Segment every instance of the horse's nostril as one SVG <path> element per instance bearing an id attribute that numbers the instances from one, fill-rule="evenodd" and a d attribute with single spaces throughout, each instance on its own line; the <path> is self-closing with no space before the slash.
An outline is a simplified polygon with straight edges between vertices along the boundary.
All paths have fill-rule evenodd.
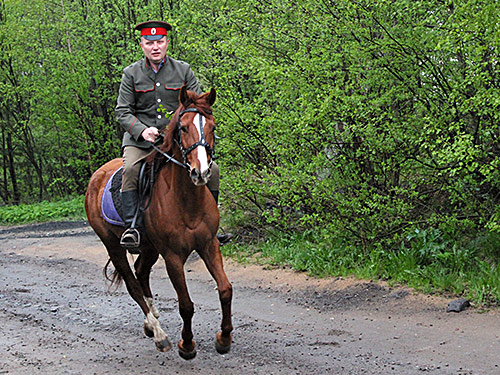
<path id="1" fill-rule="evenodd" d="M 192 179 L 198 179 L 200 175 L 199 171 L 197 170 L 199 169 L 194 168 L 192 170 L 191 168 L 190 174 Z"/>
<path id="2" fill-rule="evenodd" d="M 205 170 L 202 174 L 202 178 L 206 179 L 207 181 L 210 177 L 211 175 L 211 171 L 212 170 L 209 169 Z"/>

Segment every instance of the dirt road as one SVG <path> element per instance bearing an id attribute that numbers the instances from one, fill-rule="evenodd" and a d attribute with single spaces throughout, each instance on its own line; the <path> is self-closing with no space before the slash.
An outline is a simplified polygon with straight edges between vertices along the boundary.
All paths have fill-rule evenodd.
<path id="1" fill-rule="evenodd" d="M 196 310 L 193 326 L 199 354 L 193 361 L 182 361 L 175 349 L 164 354 L 156 351 L 153 341 L 142 333 L 143 316 L 124 288 L 109 292 L 101 272 L 107 258 L 104 248 L 85 222 L 44 224 L 0 229 L 1 246 L 0 253 L 0 374 L 238 374 L 315 374 L 463 374 L 500 375 L 500 315 L 498 310 L 484 311 L 469 309 L 460 313 L 446 313 L 448 300 L 415 294 L 405 288 L 390 288 L 381 284 L 341 279 L 317 280 L 287 270 L 266 270 L 257 266 L 242 266 L 226 260 L 226 270 L 234 288 L 233 323 L 235 328 L 231 353 L 218 355 L 214 347 L 215 334 L 220 324 L 220 309 L 214 283 L 198 258 L 193 255 L 186 266 L 189 287 Z M 166 274 L 163 262 L 158 262 L 153 271 L 152 284 L 162 326 L 174 343 L 178 341 L 181 325 L 175 295 Z"/>

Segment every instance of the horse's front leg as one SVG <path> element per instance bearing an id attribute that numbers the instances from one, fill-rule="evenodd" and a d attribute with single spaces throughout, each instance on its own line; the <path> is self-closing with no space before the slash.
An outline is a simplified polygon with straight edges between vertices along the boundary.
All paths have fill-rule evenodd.
<path id="1" fill-rule="evenodd" d="M 184 271 L 184 266 L 185 260 L 176 255 L 169 255 L 165 260 L 166 262 L 168 275 L 177 294 L 179 307 L 179 312 L 183 321 L 183 326 L 181 335 L 182 339 L 179 341 L 178 346 L 179 354 L 182 358 L 187 360 L 192 359 L 196 356 L 196 351 L 195 342 L 193 341 L 192 322 L 192 318 L 194 314 L 194 305 L 190 298 L 186 283 Z"/>
<path id="2" fill-rule="evenodd" d="M 232 286 L 227 277 L 223 268 L 223 262 L 219 243 L 217 239 L 216 239 L 207 246 L 204 252 L 200 252 L 200 255 L 209 271 L 217 284 L 218 291 L 221 304 L 222 313 L 221 332 L 217 332 L 215 345 L 218 352 L 222 354 L 229 352 L 232 341 L 232 337 L 231 333 L 233 329 L 231 313 L 232 293 Z"/>

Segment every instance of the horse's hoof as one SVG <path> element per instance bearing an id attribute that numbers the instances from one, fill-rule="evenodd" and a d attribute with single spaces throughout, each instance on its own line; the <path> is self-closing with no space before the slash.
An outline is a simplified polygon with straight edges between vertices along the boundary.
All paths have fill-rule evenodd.
<path id="1" fill-rule="evenodd" d="M 154 337 L 154 333 L 153 330 L 149 329 L 145 323 L 144 326 L 144 332 L 146 336 L 151 338 Z"/>
<path id="2" fill-rule="evenodd" d="M 197 352 L 193 341 L 193 348 L 191 351 L 187 351 L 182 347 L 183 343 L 183 341 L 181 340 L 178 345 L 178 350 L 180 357 L 184 359 L 185 360 L 190 360 L 196 357 Z"/>
<path id="3" fill-rule="evenodd" d="M 219 354 L 225 354 L 229 352 L 230 350 L 231 345 L 226 345 L 228 346 L 221 345 L 216 339 L 215 345 L 216 349 Z"/>
<path id="4" fill-rule="evenodd" d="M 156 347 L 158 351 L 162 352 L 166 352 L 170 350 L 171 349 L 173 345 L 172 344 L 168 338 L 166 338 L 166 339 L 159 342 L 155 342 Z"/>
<path id="5" fill-rule="evenodd" d="M 222 338 L 222 334 L 219 332 L 217 335 L 216 339 L 215 344 L 216 349 L 219 354 L 225 354 L 229 352 L 230 350 L 232 340 L 232 336 L 230 335 L 229 334 L 229 338 L 225 340 Z"/>

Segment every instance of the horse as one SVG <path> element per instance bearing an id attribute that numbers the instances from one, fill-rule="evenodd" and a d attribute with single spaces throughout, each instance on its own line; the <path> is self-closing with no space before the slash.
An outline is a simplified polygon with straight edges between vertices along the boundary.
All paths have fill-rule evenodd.
<path id="1" fill-rule="evenodd" d="M 214 198 L 205 185 L 210 177 L 215 138 L 215 124 L 211 108 L 216 98 L 215 88 L 201 95 L 187 90 L 184 85 L 180 91 L 179 98 L 180 105 L 172 117 L 169 125 L 163 132 L 163 141 L 150 156 L 151 160 L 159 160 L 163 161 L 156 174 L 154 184 L 149 193 L 149 204 L 143 213 L 144 231 L 140 254 L 134 263 L 135 275 L 127 259 L 127 250 L 120 245 L 120 237 L 125 228 L 105 222 L 100 204 L 106 182 L 123 163 L 120 158 L 109 161 L 98 169 L 90 179 L 85 198 L 85 207 L 89 223 L 106 248 L 109 257 L 104 272 L 111 261 L 115 269 L 111 280 L 112 284 L 123 280 L 130 295 L 137 303 L 145 314 L 144 331 L 148 337 L 153 337 L 157 350 L 164 352 L 171 350 L 172 344 L 158 322 L 159 312 L 154 303 L 149 281 L 151 269 L 161 255 L 165 262 L 168 275 L 177 295 L 179 312 L 183 322 L 183 326 L 178 346 L 179 355 L 186 360 L 196 357 L 196 347 L 193 339 L 192 324 L 194 305 L 189 295 L 184 272 L 184 264 L 193 251 L 197 251 L 217 285 L 222 312 L 221 330 L 216 334 L 215 346 L 220 355 L 229 352 L 232 341 L 232 321 L 231 314 L 232 286 L 224 271 L 220 245 L 216 236 L 219 225 L 219 212 Z"/>

